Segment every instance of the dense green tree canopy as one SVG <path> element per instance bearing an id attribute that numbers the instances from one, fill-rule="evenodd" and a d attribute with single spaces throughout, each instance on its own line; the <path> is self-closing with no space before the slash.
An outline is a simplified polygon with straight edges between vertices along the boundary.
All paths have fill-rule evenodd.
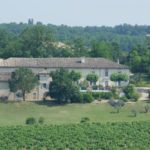
<path id="1" fill-rule="evenodd" d="M 40 25 L 35 25 L 37 26 L 33 26 L 26 29 L 21 33 L 20 38 L 22 45 L 21 50 L 22 48 L 23 54 L 23 56 L 28 57 L 32 56 L 33 57 L 46 57 L 48 55 L 48 51 L 52 48 L 51 41 L 52 43 L 52 34 L 51 30 L 44 26 Z"/>
<path id="2" fill-rule="evenodd" d="M 96 81 L 97 83 L 98 77 L 95 73 L 92 73 L 88 74 L 86 78 L 88 82 L 89 80 L 90 84 L 94 83 L 95 85 Z"/>
<path id="3" fill-rule="evenodd" d="M 26 68 L 20 68 L 18 69 L 14 72 L 12 72 L 11 77 L 11 79 L 9 81 L 9 86 L 11 91 L 13 92 L 17 92 L 19 90 L 21 91 L 23 96 L 23 100 L 25 100 L 25 97 L 26 93 L 30 92 L 37 84 L 38 86 L 38 79 L 30 69 Z"/>
<path id="4" fill-rule="evenodd" d="M 79 90 L 79 88 L 75 85 L 73 81 L 70 77 L 70 73 L 69 71 L 62 68 L 60 69 L 50 73 L 50 75 L 52 78 L 52 82 L 50 82 L 49 91 L 50 96 L 55 99 L 59 102 L 61 103 L 70 101 L 73 102 L 78 100 L 78 96 L 80 95 Z"/>
<path id="5" fill-rule="evenodd" d="M 113 81 L 118 82 L 119 87 L 121 82 L 122 81 L 128 81 L 129 78 L 127 74 L 119 72 L 111 74 L 110 79 Z"/>
<path id="6" fill-rule="evenodd" d="M 73 69 L 70 73 L 70 77 L 74 82 L 78 81 L 81 77 L 81 73 L 79 72 L 75 72 Z"/>

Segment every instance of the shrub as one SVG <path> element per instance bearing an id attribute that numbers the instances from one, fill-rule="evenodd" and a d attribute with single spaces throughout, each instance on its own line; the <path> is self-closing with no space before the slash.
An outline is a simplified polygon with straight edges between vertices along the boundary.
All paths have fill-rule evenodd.
<path id="1" fill-rule="evenodd" d="M 109 102 L 108 102 L 110 105 L 116 109 L 116 113 L 119 113 L 122 106 L 123 107 L 125 105 L 124 101 L 120 100 L 109 100 Z"/>
<path id="2" fill-rule="evenodd" d="M 129 101 L 128 100 L 126 96 L 123 96 L 119 98 L 121 100 L 125 102 Z"/>
<path id="3" fill-rule="evenodd" d="M 91 120 L 87 117 L 83 117 L 83 119 L 82 117 L 80 123 L 87 123 Z"/>
<path id="4" fill-rule="evenodd" d="M 103 99 L 111 99 L 113 96 L 112 92 L 100 92 L 100 97 Z"/>
<path id="5" fill-rule="evenodd" d="M 87 103 L 91 103 L 94 99 L 93 98 L 92 93 L 86 92 L 88 93 L 83 93 L 82 97 L 83 95 L 83 102 Z"/>
<path id="6" fill-rule="evenodd" d="M 111 99 L 113 96 L 112 92 L 93 92 L 92 95 L 94 99 L 99 99 L 97 100 L 106 99 Z"/>
<path id="7" fill-rule="evenodd" d="M 42 117 L 40 117 L 38 121 L 39 124 L 44 124 L 44 118 Z"/>
<path id="8" fill-rule="evenodd" d="M 123 91 L 124 92 L 126 97 L 131 100 L 133 101 L 137 101 L 138 100 L 140 96 L 139 95 L 135 90 L 135 86 L 131 84 L 130 84 L 124 88 Z"/>
<path id="9" fill-rule="evenodd" d="M 100 100 L 100 93 L 98 92 L 93 92 L 92 95 L 94 99 L 99 100 Z"/>
<path id="10" fill-rule="evenodd" d="M 72 92 L 72 96 L 70 98 L 70 102 L 73 103 L 81 102 L 81 94 L 78 89 L 79 88 L 74 88 L 73 91 L 75 92 Z"/>
<path id="11" fill-rule="evenodd" d="M 26 119 L 26 123 L 27 125 L 31 125 L 36 124 L 36 119 L 34 117 L 30 117 Z"/>

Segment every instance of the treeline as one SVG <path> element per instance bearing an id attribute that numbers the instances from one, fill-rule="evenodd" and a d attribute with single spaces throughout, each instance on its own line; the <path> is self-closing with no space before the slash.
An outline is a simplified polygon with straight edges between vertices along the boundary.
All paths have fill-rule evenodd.
<path id="1" fill-rule="evenodd" d="M 127 24 L 115 26 L 116 27 L 108 27 L 104 26 L 100 27 L 88 27 L 90 26 L 84 27 L 71 27 L 63 25 L 59 26 L 49 24 L 45 26 L 47 27 L 53 31 L 55 39 L 58 41 L 70 43 L 73 43 L 75 39 L 82 38 L 84 42 L 85 45 L 90 47 L 92 41 L 103 41 L 113 43 L 115 42 L 116 43 L 124 50 L 129 50 L 138 44 L 143 45 L 145 45 L 145 35 L 150 33 L 150 26 L 137 26 L 139 25 L 132 26 Z M 28 27 L 29 27 L 33 26 L 33 22 L 29 22 L 28 24 L 22 23 L 18 24 L 14 23 L 6 24 L 0 24 L 0 29 L 3 29 L 16 35 L 20 35 L 23 31 L 25 29 Z M 42 23 L 41 22 L 37 22 L 36 25 L 42 25 Z"/>
<path id="2" fill-rule="evenodd" d="M 0 58 L 19 57 L 83 57 L 81 56 L 90 57 L 102 57 L 117 61 L 119 58 L 121 62 L 130 66 L 132 71 L 137 72 L 149 72 L 150 56 L 148 45 L 148 41 L 145 35 L 150 32 L 150 26 L 141 26 L 121 25 L 114 27 L 70 27 L 62 25 L 60 26 L 50 25 L 52 24 L 44 25 L 39 22 L 35 25 L 31 22 L 27 24 L 22 23 L 18 24 L 14 23 L 6 24 L 0 24 Z"/>

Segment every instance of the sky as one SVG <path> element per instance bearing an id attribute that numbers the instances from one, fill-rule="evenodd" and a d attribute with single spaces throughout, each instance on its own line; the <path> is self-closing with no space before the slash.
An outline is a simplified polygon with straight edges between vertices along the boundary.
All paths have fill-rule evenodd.
<path id="1" fill-rule="evenodd" d="M 113 26 L 125 23 L 135 25 L 135 24 L 144 25 L 150 25 L 150 0 L 0 0 L 0 23 L 4 23 L 15 22 L 19 23 L 22 22 L 27 22 L 29 18 L 33 18 L 35 22 L 40 21 L 46 24 L 50 23 L 51 24 L 60 25 L 62 24 L 72 26 Z"/>

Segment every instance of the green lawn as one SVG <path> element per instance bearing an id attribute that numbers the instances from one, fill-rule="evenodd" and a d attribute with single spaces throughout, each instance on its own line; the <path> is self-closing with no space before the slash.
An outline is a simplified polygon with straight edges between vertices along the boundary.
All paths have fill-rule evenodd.
<path id="1" fill-rule="evenodd" d="M 73 123 L 79 123 L 82 117 L 89 117 L 91 122 L 110 122 L 119 121 L 119 122 L 123 121 L 127 121 L 127 122 L 131 121 L 150 120 L 150 113 L 144 114 L 146 113 L 141 113 L 145 104 L 144 102 L 133 103 L 131 104 L 126 104 L 121 110 L 119 114 L 114 113 L 115 110 L 107 104 L 106 103 L 96 104 L 71 104 L 60 106 L 41 105 L 31 102 L 16 102 L 12 103 L 0 103 L 0 124 L 1 126 L 6 125 L 21 125 L 25 124 L 25 121 L 27 117 L 34 117 L 38 119 L 40 117 L 44 117 L 45 119 L 45 123 L 48 124 L 52 124 Z M 131 111 L 133 108 L 137 110 L 139 112 L 138 113 L 137 117 L 132 117 L 131 115 Z"/>

